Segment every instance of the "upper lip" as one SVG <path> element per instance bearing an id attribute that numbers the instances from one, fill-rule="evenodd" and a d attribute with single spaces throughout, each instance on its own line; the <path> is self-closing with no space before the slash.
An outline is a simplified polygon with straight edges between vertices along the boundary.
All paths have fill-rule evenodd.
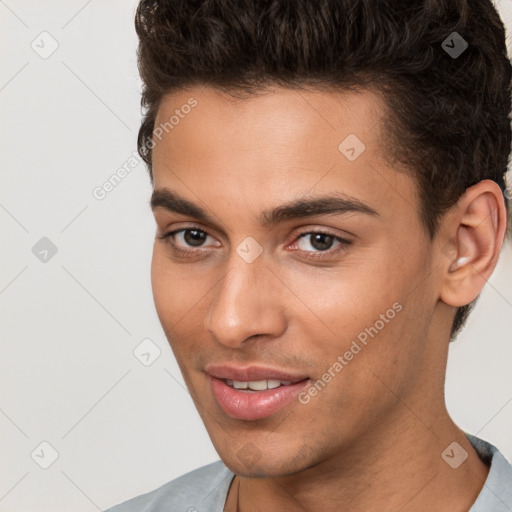
<path id="1" fill-rule="evenodd" d="M 299 382 L 309 377 L 306 375 L 293 373 L 283 370 L 270 367 L 251 365 L 253 366 L 236 366 L 225 364 L 212 364 L 205 367 L 205 372 L 216 378 L 244 382 L 266 380 L 278 380 L 282 381 Z"/>

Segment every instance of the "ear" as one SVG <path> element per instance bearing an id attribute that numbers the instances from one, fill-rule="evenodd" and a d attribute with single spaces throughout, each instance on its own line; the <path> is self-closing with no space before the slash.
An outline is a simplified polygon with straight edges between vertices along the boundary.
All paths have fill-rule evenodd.
<path id="1" fill-rule="evenodd" d="M 507 214 L 503 194 L 499 186 L 492 180 L 483 180 L 468 189 L 453 208 L 444 217 L 440 231 L 442 235 L 440 241 L 444 256 L 441 261 L 443 277 L 441 285 L 440 298 L 443 302 L 454 307 L 460 307 L 470 303 L 477 297 L 491 275 L 498 261 L 506 230 Z"/>

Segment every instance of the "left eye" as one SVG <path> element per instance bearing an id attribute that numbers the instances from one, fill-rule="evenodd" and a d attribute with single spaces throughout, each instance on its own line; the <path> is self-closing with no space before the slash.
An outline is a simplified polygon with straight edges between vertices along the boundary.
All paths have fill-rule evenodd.
<path id="1" fill-rule="evenodd" d="M 319 251 L 321 252 L 326 251 L 332 248 L 334 242 L 337 241 L 339 245 L 344 241 L 339 237 L 335 236 L 328 233 L 316 232 L 312 232 L 299 235 L 298 241 L 298 245 L 301 250 L 308 251 L 312 251 L 307 248 L 308 243 L 315 251 Z M 301 243 L 302 242 L 308 242 L 306 243 Z"/>

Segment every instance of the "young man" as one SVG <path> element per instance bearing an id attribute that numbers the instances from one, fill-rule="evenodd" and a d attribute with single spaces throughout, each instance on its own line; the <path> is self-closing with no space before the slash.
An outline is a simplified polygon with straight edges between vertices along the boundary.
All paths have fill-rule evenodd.
<path id="1" fill-rule="evenodd" d="M 216 512 L 304 511 L 503 512 L 512 510 L 512 467 L 493 445 L 463 432 L 449 417 L 443 398 L 448 347 L 496 265 L 506 232 L 505 176 L 511 143 L 510 110 L 511 65 L 507 57 L 503 24 L 490 1 L 275 0 L 240 2 L 232 0 L 143 0 L 136 15 L 145 115 L 139 135 L 139 151 L 148 165 L 154 189 L 151 204 L 157 225 L 152 266 L 152 283 L 157 312 L 192 397 L 221 460 L 113 508 L 111 512 L 201 511 Z"/>

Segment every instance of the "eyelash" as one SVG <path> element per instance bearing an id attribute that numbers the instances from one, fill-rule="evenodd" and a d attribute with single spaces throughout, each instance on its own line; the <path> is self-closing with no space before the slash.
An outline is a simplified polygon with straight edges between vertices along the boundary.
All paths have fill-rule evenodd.
<path id="1" fill-rule="evenodd" d="M 339 242 L 339 245 L 334 249 L 328 249 L 324 251 L 301 251 L 305 253 L 305 257 L 311 259 L 319 259 L 329 257 L 331 257 L 341 251 L 345 250 L 348 246 L 352 244 L 352 241 L 348 240 L 329 232 L 321 231 L 306 231 L 298 235 L 294 241 L 295 244 L 299 239 L 308 235 L 320 234 L 328 236 Z M 193 250 L 186 250 L 176 245 L 173 239 L 174 235 L 181 232 L 192 231 L 196 231 L 211 236 L 206 230 L 191 226 L 193 227 L 190 227 L 178 229 L 161 235 L 157 235 L 157 238 L 163 240 L 171 245 L 173 252 L 178 256 L 187 257 L 195 255 L 199 253 L 204 253 L 208 249 L 200 248 Z"/>

